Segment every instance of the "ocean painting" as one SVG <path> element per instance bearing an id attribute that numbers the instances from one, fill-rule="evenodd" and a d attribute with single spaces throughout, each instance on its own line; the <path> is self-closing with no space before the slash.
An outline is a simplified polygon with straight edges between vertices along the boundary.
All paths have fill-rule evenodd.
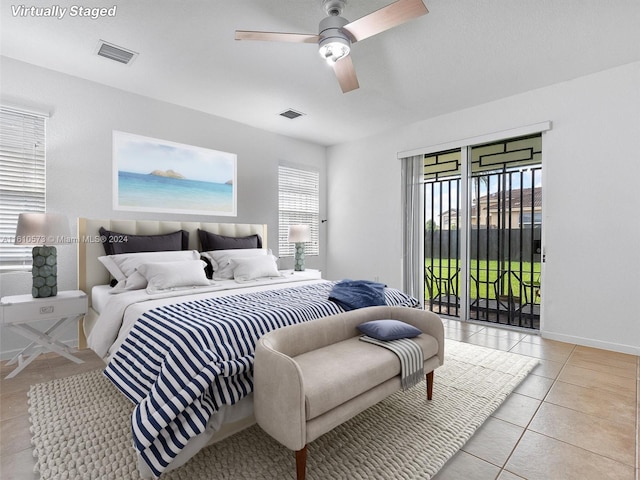
<path id="1" fill-rule="evenodd" d="M 236 216 L 236 166 L 237 158 L 235 154 L 156 139 L 123 132 L 113 131 L 114 209 L 119 210 L 147 211 L 228 216 Z"/>

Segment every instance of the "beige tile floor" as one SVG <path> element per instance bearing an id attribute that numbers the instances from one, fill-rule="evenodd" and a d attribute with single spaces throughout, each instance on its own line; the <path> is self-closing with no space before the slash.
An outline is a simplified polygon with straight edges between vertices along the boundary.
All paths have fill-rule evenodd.
<path id="1" fill-rule="evenodd" d="M 640 375 L 640 357 L 548 340 L 527 334 L 444 319 L 447 338 L 539 358 L 540 364 L 436 476 L 434 480 L 488 479 L 511 480 L 517 479 L 544 480 L 595 479 L 638 480 L 639 437 L 638 426 Z"/>
<path id="2" fill-rule="evenodd" d="M 514 480 L 519 479 L 544 480 L 593 479 L 638 480 L 638 425 L 640 373 L 639 357 L 547 340 L 527 334 L 448 320 L 444 320 L 446 338 L 536 357 L 541 363 L 437 475 L 433 480 Z M 0 479 L 30 480 L 39 478 L 34 472 L 27 407 L 27 392 L 31 384 L 39 383 L 100 367 L 102 363 L 91 351 L 84 351 L 79 354 L 87 363 L 78 365 L 58 356 L 44 355 L 13 379 L 3 380 L 13 367 L 0 366 L 0 456 Z"/>

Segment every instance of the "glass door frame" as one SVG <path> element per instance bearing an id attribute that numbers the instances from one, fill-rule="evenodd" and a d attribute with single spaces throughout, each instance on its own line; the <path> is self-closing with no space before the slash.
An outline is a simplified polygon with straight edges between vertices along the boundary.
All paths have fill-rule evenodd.
<path id="1" fill-rule="evenodd" d="M 485 144 L 536 134 L 541 134 L 544 145 L 544 133 L 553 127 L 550 121 L 543 122 L 473 137 L 453 142 L 445 143 L 398 153 L 397 157 L 400 159 L 417 155 L 427 155 L 449 150 L 460 150 L 461 168 L 461 187 L 460 216 L 461 224 L 459 240 L 460 244 L 460 269 L 464 274 L 460 275 L 459 292 L 460 304 L 459 313 L 461 321 L 469 322 L 470 288 L 469 268 L 470 262 L 470 247 L 469 247 L 471 231 L 469 227 L 471 223 L 470 201 L 472 193 L 471 170 L 471 152 L 473 147 Z M 413 259 L 424 266 L 416 272 L 419 273 L 424 271 L 425 258 Z M 540 329 L 542 329 L 542 316 L 541 318 Z M 423 226 L 425 222 L 424 216 L 422 222 Z"/>
<path id="2" fill-rule="evenodd" d="M 469 312 L 470 300 L 470 279 L 469 275 L 470 255 L 471 250 L 469 246 L 470 238 L 470 228 L 471 222 L 470 205 L 472 182 L 470 181 L 471 177 L 471 145 L 465 145 L 461 147 L 461 186 L 460 190 L 461 202 L 461 221 L 460 236 L 459 240 L 460 244 L 460 257 L 461 272 L 459 284 L 460 292 L 460 319 L 467 322 L 470 318 Z"/>

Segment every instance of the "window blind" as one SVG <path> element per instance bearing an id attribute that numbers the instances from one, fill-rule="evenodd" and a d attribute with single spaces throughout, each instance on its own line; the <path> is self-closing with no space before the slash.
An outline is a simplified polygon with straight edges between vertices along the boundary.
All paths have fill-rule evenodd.
<path id="1" fill-rule="evenodd" d="M 294 244 L 288 242 L 289 225 L 310 224 L 311 241 L 305 244 L 305 254 L 310 255 L 319 255 L 319 175 L 317 171 L 307 170 L 280 165 L 278 174 L 279 182 L 279 256 L 294 256 L 295 250 Z"/>
<path id="2" fill-rule="evenodd" d="M 32 261 L 31 253 L 32 247 L 13 245 L 19 213 L 26 212 L 44 212 L 46 207 L 45 156 L 45 117 L 0 106 L 0 270 L 19 269 L 27 269 L 31 267 Z"/>

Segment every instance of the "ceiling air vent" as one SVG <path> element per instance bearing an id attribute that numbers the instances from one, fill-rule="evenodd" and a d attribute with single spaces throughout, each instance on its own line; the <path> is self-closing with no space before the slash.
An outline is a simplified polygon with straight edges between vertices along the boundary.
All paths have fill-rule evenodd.
<path id="1" fill-rule="evenodd" d="M 289 109 L 285 111 L 278 114 L 289 119 L 294 119 L 304 115 L 303 113 L 296 111 L 292 109 Z"/>
<path id="2" fill-rule="evenodd" d="M 96 51 L 97 55 L 125 64 L 131 64 L 136 57 L 137 57 L 138 53 L 134 52 L 104 41 L 100 40 L 97 47 Z"/>

